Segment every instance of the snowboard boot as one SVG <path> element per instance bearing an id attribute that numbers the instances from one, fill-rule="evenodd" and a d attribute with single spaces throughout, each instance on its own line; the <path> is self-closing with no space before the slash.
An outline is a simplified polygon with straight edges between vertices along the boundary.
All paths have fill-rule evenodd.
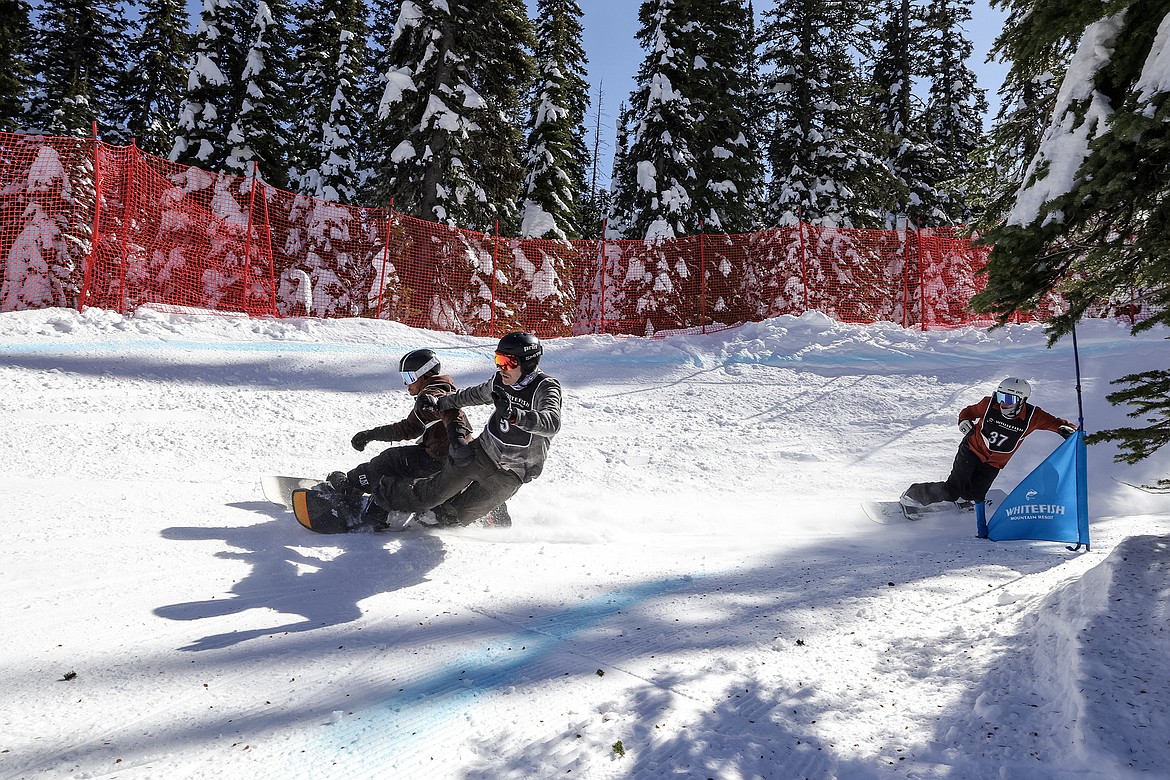
<path id="1" fill-rule="evenodd" d="M 512 526 L 512 520 L 505 501 L 485 515 L 479 522 L 485 527 L 498 528 L 504 528 Z"/>
<path id="2" fill-rule="evenodd" d="M 341 471 L 333 471 L 327 476 L 325 481 L 335 492 L 340 493 L 358 492 L 350 481 L 346 473 Z"/>
<path id="3" fill-rule="evenodd" d="M 424 527 L 435 527 L 440 524 L 433 510 L 426 510 L 426 511 L 415 513 L 411 515 L 411 523 L 417 524 Z"/>
<path id="4" fill-rule="evenodd" d="M 917 519 L 925 507 L 923 504 L 909 495 L 909 489 L 900 496 L 899 501 L 903 514 L 909 519 Z"/>
<path id="5" fill-rule="evenodd" d="M 324 506 L 324 511 L 337 520 L 332 521 L 331 525 L 339 523 L 343 525 L 345 529 L 351 531 L 369 523 L 368 511 L 368 505 L 372 504 L 368 496 L 355 492 L 339 492 L 327 481 L 320 483 L 313 487 L 312 491 Z M 343 530 L 339 527 L 334 530 L 326 532 L 335 533 Z M 314 511 L 323 511 L 319 509 Z"/>
<path id="6" fill-rule="evenodd" d="M 389 531 L 400 531 L 404 530 L 415 521 L 415 516 L 409 513 L 396 510 L 390 511 L 383 510 L 370 499 L 367 510 L 363 516 L 363 525 L 367 526 L 376 532 Z"/>
<path id="7" fill-rule="evenodd" d="M 443 505 L 439 505 L 429 510 L 417 513 L 411 516 L 412 522 L 416 522 L 421 525 L 431 527 L 454 527 L 468 524 L 460 521 L 458 517 Z"/>
<path id="8" fill-rule="evenodd" d="M 371 495 L 359 493 L 355 493 L 356 501 L 359 506 L 358 521 L 354 524 L 358 527 L 371 530 L 375 532 L 404 530 L 411 522 L 412 516 L 406 512 L 395 510 L 388 511 L 377 504 Z"/>

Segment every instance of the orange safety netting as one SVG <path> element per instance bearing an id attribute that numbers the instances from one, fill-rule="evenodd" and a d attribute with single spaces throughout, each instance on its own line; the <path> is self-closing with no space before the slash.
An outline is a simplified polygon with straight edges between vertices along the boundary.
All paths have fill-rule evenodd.
<path id="1" fill-rule="evenodd" d="M 96 140 L 0 134 L 0 311 L 50 307 L 99 307 L 126 313 L 147 305 L 264 316 L 369 317 L 399 321 L 414 326 L 483 336 L 523 329 L 547 337 L 599 332 L 647 335 L 666 330 L 714 328 L 814 310 L 848 323 L 890 321 L 906 326 L 951 327 L 992 322 L 966 308 L 985 280 L 978 273 L 990 251 L 948 229 L 897 231 L 822 228 L 804 224 L 740 235 L 699 235 L 658 242 L 591 240 L 568 242 L 506 238 L 412 218 L 389 209 L 346 206 L 273 188 L 255 179 L 215 174 Z"/>

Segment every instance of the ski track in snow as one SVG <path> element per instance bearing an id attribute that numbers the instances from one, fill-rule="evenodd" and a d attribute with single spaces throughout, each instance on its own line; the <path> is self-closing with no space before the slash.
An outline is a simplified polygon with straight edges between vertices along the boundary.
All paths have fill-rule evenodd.
<path id="1" fill-rule="evenodd" d="M 430 345 L 462 386 L 488 378 L 493 341 L 370 321 L 264 320 L 141 311 L 136 315 L 50 310 L 0 315 L 0 411 L 7 420 L 0 497 L 11 532 L 0 568 L 7 596 L 0 609 L 0 777 L 722 778 L 1117 778 L 1170 776 L 1168 650 L 1170 499 L 1119 484 L 1151 482 L 1170 471 L 1170 453 L 1131 468 L 1113 464 L 1111 447 L 1090 447 L 1091 552 L 1045 542 L 986 542 L 951 517 L 883 527 L 864 519 L 859 500 L 895 496 L 911 480 L 944 477 L 955 450 L 954 415 L 1011 372 L 1032 380 L 1040 406 L 1076 419 L 1070 348 L 1046 349 L 1039 326 L 920 333 L 890 325 L 846 326 L 814 314 L 654 340 L 588 336 L 547 342 L 544 365 L 566 388 L 564 422 L 544 474 L 511 501 L 514 528 L 315 537 L 260 495 L 261 473 L 320 475 L 371 457 L 348 447 L 352 432 L 401 418 L 410 407 L 393 368 L 403 351 Z M 1133 424 L 1102 399 L 1114 377 L 1167 364 L 1164 332 L 1133 339 L 1123 326 L 1101 321 L 1079 331 L 1088 429 Z M 995 486 L 1013 486 L 1060 441 L 1041 432 L 1028 440 Z M 475 426 L 486 421 L 487 407 L 467 410 Z"/>

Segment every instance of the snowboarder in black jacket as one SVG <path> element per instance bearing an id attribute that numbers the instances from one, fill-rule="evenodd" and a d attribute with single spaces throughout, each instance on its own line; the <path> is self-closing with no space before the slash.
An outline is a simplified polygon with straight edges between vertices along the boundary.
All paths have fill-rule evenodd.
<path id="1" fill-rule="evenodd" d="M 360 452 L 372 441 L 390 442 L 416 440 L 413 444 L 387 448 L 367 462 L 360 464 L 347 472 L 337 471 L 331 473 L 326 480 L 333 491 L 342 495 L 373 492 L 383 477 L 414 479 L 431 475 L 440 471 L 448 455 L 449 429 L 471 432 L 465 415 L 459 408 L 440 411 L 428 405 L 422 409 L 416 400 L 416 406 L 405 418 L 397 422 L 358 432 L 351 439 L 352 448 Z M 436 353 L 429 349 L 416 349 L 401 357 L 398 368 L 408 392 L 412 397 L 434 399 L 457 391 L 452 377 L 441 374 L 441 365 Z"/>

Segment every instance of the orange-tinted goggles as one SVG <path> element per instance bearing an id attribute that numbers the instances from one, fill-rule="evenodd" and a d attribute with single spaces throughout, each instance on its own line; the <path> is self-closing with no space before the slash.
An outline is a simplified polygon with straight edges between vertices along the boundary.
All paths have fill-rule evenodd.
<path id="1" fill-rule="evenodd" d="M 513 370 L 519 366 L 518 360 L 513 356 L 496 353 L 495 356 L 495 363 L 498 369 L 504 371 Z"/>

